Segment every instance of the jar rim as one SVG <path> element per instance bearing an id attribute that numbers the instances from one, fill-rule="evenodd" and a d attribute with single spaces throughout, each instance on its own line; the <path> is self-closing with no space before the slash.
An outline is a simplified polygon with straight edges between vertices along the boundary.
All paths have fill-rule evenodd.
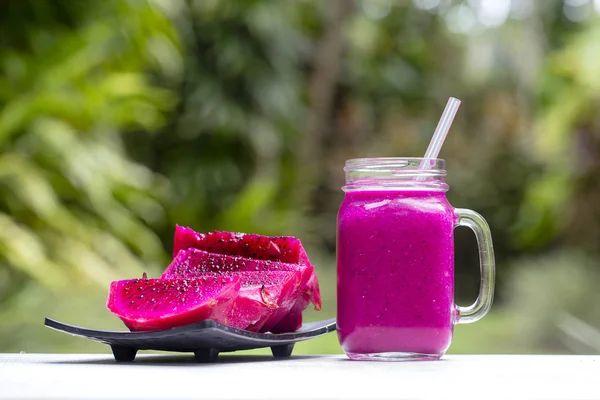
<path id="1" fill-rule="evenodd" d="M 362 158 L 354 158 L 346 160 L 345 164 L 349 166 L 360 165 L 372 163 L 380 163 L 384 164 L 384 165 L 402 161 L 409 162 L 420 162 L 427 159 L 424 157 L 364 157 Z M 428 159 L 435 165 L 445 165 L 445 159 L 439 158 Z"/>
<path id="2" fill-rule="evenodd" d="M 414 171 L 420 171 L 420 173 L 426 173 L 445 174 L 445 160 L 440 158 L 427 159 L 423 157 L 374 157 L 372 158 L 355 158 L 346 160 L 344 167 L 344 171 L 372 170 L 403 169 L 408 168 Z M 427 160 L 429 162 L 422 163 Z"/>
<path id="3" fill-rule="evenodd" d="M 446 172 L 445 165 L 445 160 L 440 158 L 428 159 L 421 157 L 374 157 L 372 158 L 355 158 L 347 160 L 343 169 L 346 174 L 345 184 L 343 188 L 344 191 L 365 190 L 434 190 L 445 191 L 449 188 L 445 181 Z"/>
<path id="4" fill-rule="evenodd" d="M 358 157 L 356 158 L 352 158 L 347 160 L 346 162 L 360 161 L 367 160 L 371 161 L 380 160 L 384 161 L 389 160 L 423 160 L 427 158 L 423 157 Z M 439 158 L 433 158 L 430 160 L 435 161 L 445 161 L 445 159 Z"/>

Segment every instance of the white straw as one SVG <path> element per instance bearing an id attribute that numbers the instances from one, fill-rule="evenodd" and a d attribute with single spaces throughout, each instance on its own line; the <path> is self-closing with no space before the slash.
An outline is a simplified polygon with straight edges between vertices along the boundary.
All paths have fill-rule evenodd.
<path id="1" fill-rule="evenodd" d="M 430 142 L 424 157 L 420 165 L 420 169 L 425 169 L 431 166 L 431 160 L 437 158 L 460 105 L 461 101 L 455 98 L 450 97 L 439 121 L 433 136 Z"/>

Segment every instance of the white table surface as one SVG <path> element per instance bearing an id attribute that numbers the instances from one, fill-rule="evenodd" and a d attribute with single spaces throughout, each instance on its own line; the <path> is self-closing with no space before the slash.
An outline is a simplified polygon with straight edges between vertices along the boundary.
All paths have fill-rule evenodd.
<path id="1" fill-rule="evenodd" d="M 295 355 L 286 360 L 276 360 L 268 356 L 246 356 L 222 355 L 216 364 L 196 364 L 190 356 L 139 354 L 135 363 L 116 364 L 111 355 L 87 354 L 0 354 L 0 398 L 54 399 L 87 398 L 171 398 L 258 399 L 374 399 L 385 398 L 408 399 L 426 398 L 447 399 L 600 399 L 600 356 L 449 355 L 440 361 L 404 362 L 400 363 L 351 361 L 344 356 L 307 356 Z"/>

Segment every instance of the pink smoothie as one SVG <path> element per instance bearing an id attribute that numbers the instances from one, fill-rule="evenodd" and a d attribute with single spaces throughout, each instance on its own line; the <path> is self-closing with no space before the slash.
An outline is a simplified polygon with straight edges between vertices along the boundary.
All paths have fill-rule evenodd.
<path id="1" fill-rule="evenodd" d="M 348 191 L 338 213 L 337 252 L 338 336 L 344 351 L 351 356 L 355 355 L 389 353 L 415 353 L 436 356 L 442 356 L 450 345 L 456 313 L 454 302 L 454 242 L 453 231 L 457 218 L 443 191 L 412 191 L 391 190 L 387 191 Z"/>

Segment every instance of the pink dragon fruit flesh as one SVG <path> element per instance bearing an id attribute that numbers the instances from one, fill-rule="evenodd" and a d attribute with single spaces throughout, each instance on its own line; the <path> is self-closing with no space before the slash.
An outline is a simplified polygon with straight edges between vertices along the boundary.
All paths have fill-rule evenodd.
<path id="1" fill-rule="evenodd" d="M 302 325 L 303 320 L 302 315 L 303 311 L 307 308 L 310 302 L 309 298 L 303 293 L 297 300 L 294 304 L 292 308 L 270 331 L 273 333 L 279 333 L 294 332 L 299 329 Z"/>
<path id="2" fill-rule="evenodd" d="M 264 236 L 255 234 L 218 231 L 206 233 L 198 233 L 190 228 L 177 225 L 175 231 L 173 253 L 174 258 L 182 250 L 193 248 L 215 253 L 246 257 L 247 258 L 285 262 L 310 264 L 305 251 L 298 239 L 290 236 Z"/>
<path id="3" fill-rule="evenodd" d="M 147 278 L 113 281 L 110 286 L 109 294 L 106 305 L 109 311 L 118 316 L 131 331 L 153 331 L 173 328 L 210 319 L 226 324 L 226 317 L 229 313 L 240 290 L 241 280 L 238 276 L 207 276 L 188 279 L 171 278 L 151 279 Z"/>
<path id="4" fill-rule="evenodd" d="M 164 274 L 163 277 L 170 278 L 174 277 L 185 278 L 191 278 L 201 276 L 238 276 L 241 280 L 240 292 L 235 300 L 227 320 L 228 325 L 234 327 L 255 332 L 259 332 L 268 321 L 271 327 L 291 308 L 294 302 L 302 276 L 302 271 L 266 271 L 211 271 L 195 269 L 184 271 L 180 268 L 176 270 L 179 275 L 174 275 L 169 272 Z M 180 256 L 184 253 L 197 250 L 191 249 L 180 253 Z M 275 312 L 282 316 L 276 320 Z M 221 255 L 216 256 L 226 257 Z"/>
<path id="5" fill-rule="evenodd" d="M 241 280 L 241 289 L 228 321 L 231 326 L 258 332 L 268 332 L 281 321 L 293 307 L 301 296 L 313 274 L 314 266 L 302 264 L 292 264 L 268 260 L 254 259 L 238 256 L 211 253 L 193 248 L 180 251 L 163 274 L 163 278 L 177 277 L 218 276 L 239 276 Z M 276 303 L 274 307 L 268 303 Z"/>
<path id="6" fill-rule="evenodd" d="M 303 318 L 302 317 L 303 312 L 308 306 L 312 300 L 311 297 L 314 292 L 312 293 L 305 289 L 300 294 L 298 298 L 289 311 L 275 326 L 269 330 L 273 333 L 280 333 L 293 332 L 299 329 L 302 325 Z M 310 282 L 305 287 L 311 287 Z M 312 275 L 311 278 L 316 277 L 316 275 Z"/>

